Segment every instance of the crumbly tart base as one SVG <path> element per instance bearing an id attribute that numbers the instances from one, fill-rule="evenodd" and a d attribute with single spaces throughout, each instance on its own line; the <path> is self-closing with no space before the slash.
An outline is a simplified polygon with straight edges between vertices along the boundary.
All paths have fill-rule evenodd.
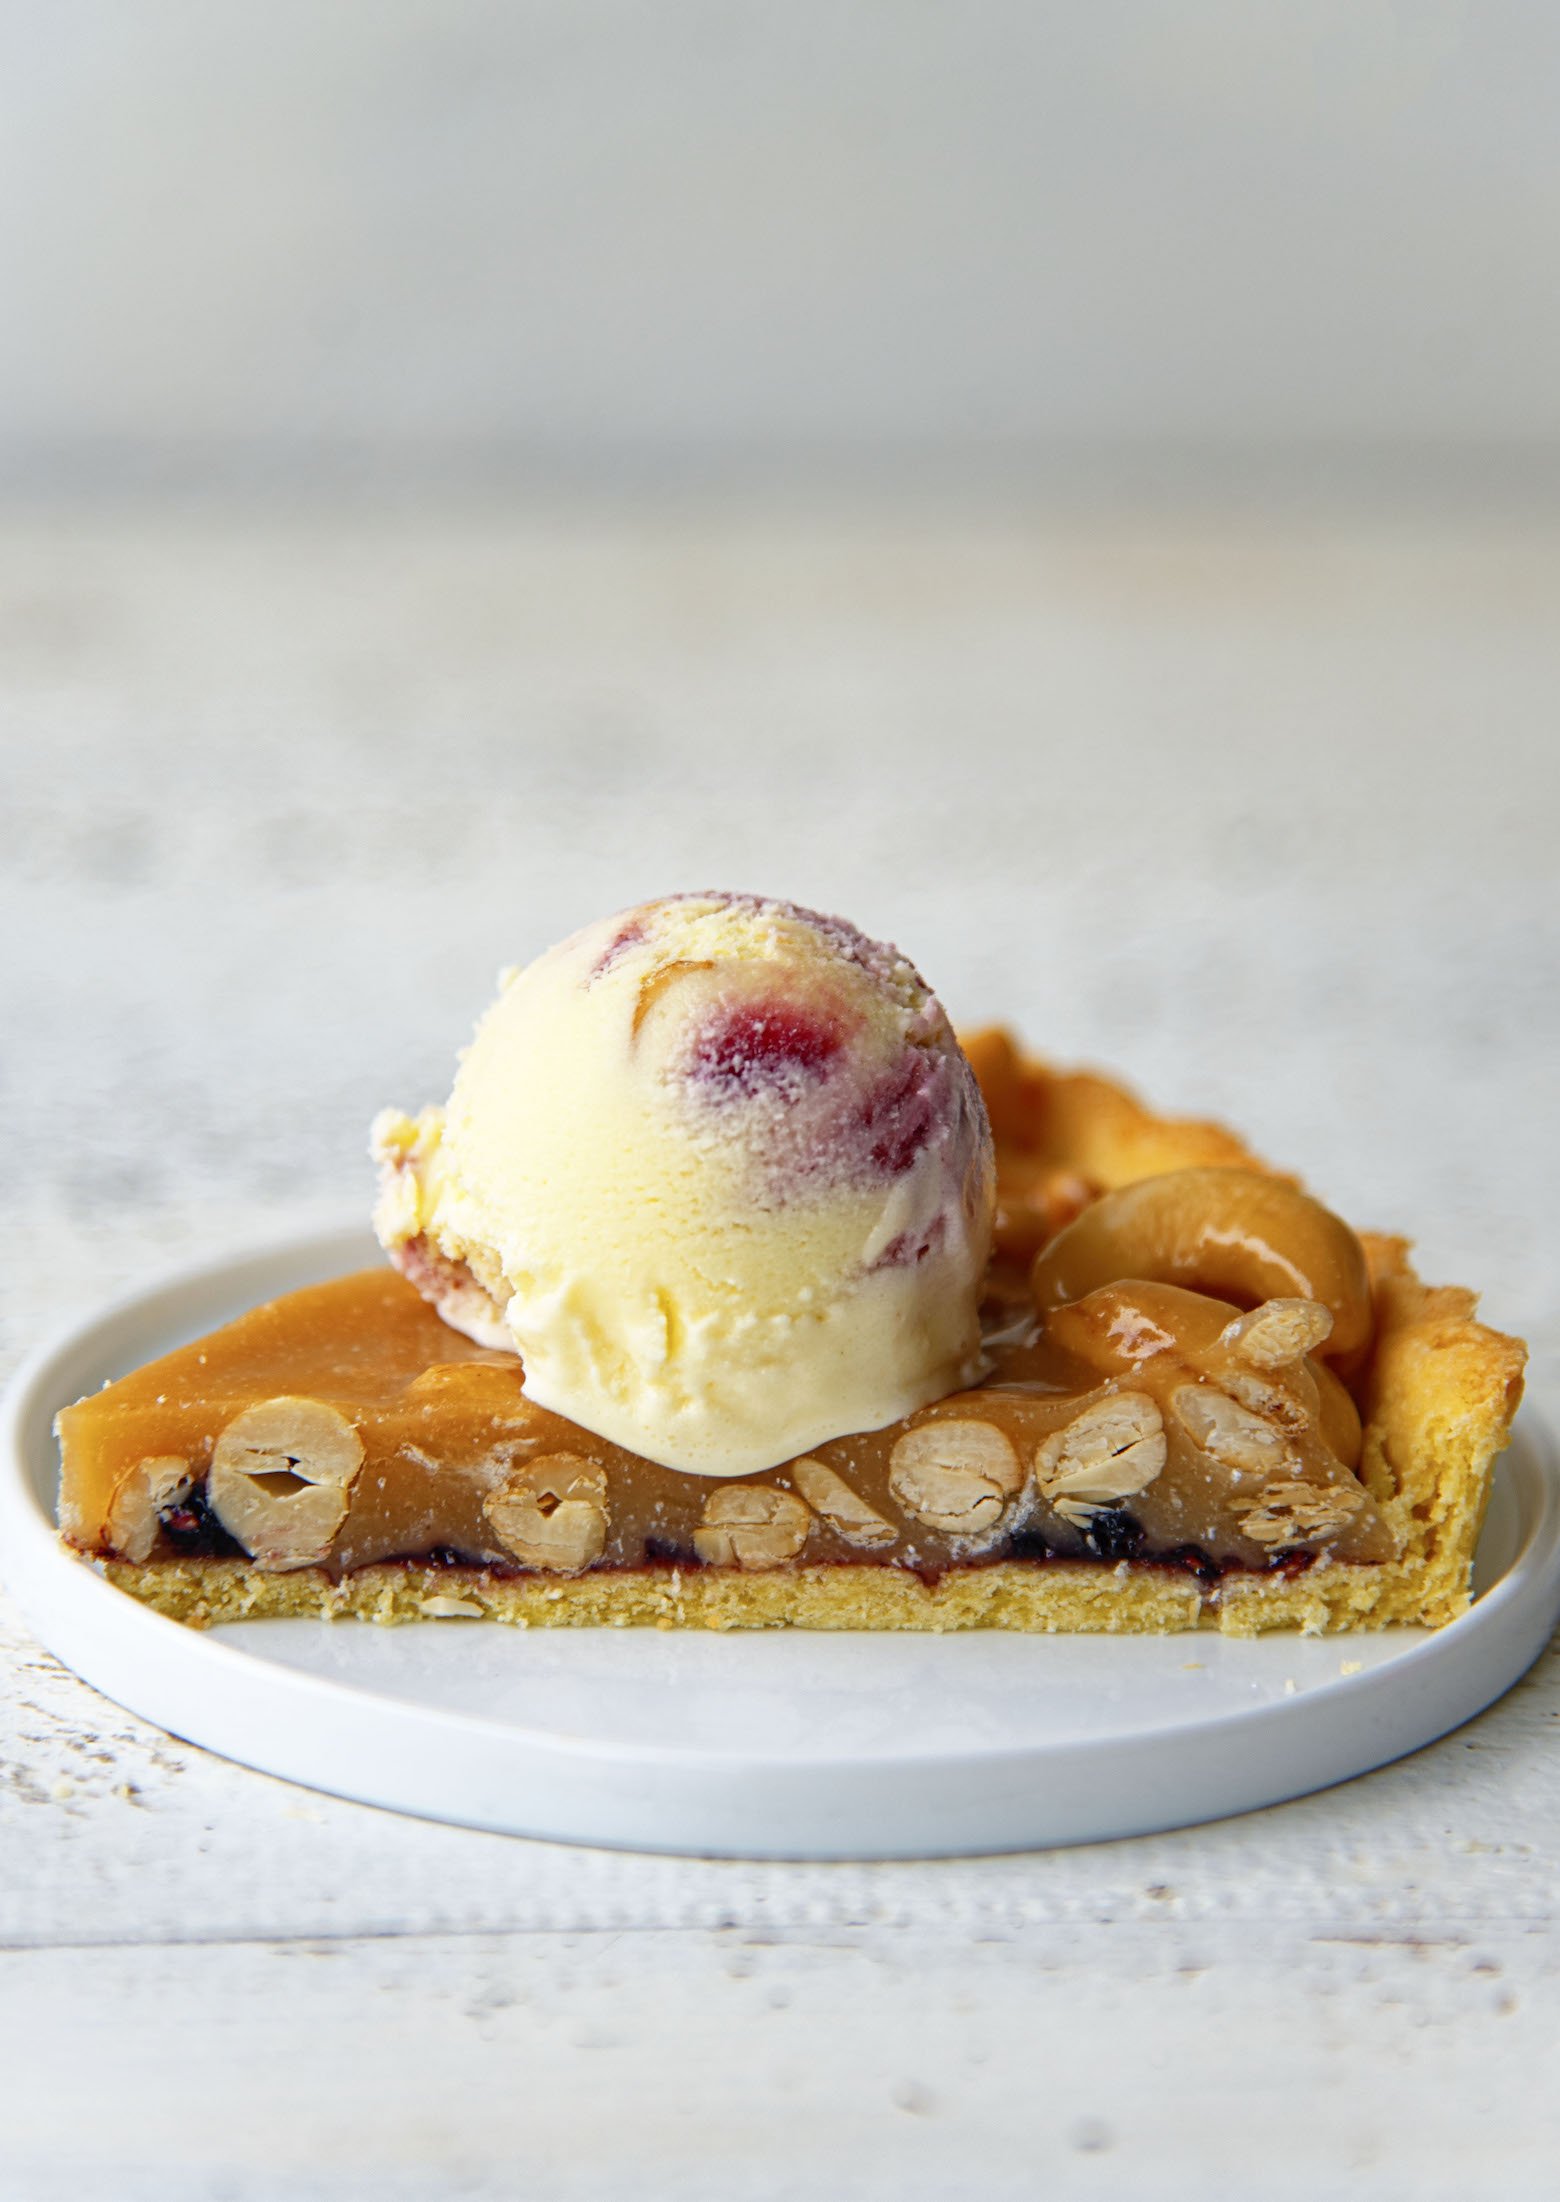
<path id="1" fill-rule="evenodd" d="M 197 1628 L 268 1618 L 363 1619 L 385 1626 L 432 1619 L 479 1618 L 519 1627 L 804 1628 L 815 1630 L 899 1630 L 939 1633 L 990 1627 L 1032 1633 L 1170 1634 L 1211 1627 L 1236 1637 L 1289 1628 L 1312 1634 L 1379 1628 L 1398 1620 L 1439 1624 L 1464 1609 L 1467 1593 L 1445 1600 L 1432 1619 L 1423 1609 L 1417 1582 L 1400 1570 L 1319 1562 L 1301 1577 L 1233 1576 L 1206 1588 L 1192 1575 L 1130 1563 L 1053 1562 L 1039 1567 L 1013 1561 L 950 1572 L 932 1586 L 903 1570 L 862 1565 L 815 1567 L 757 1576 L 712 1569 L 673 1577 L 671 1571 L 588 1575 L 558 1583 L 539 1577 L 497 1578 L 478 1568 L 371 1565 L 334 1582 L 321 1568 L 269 1575 L 237 1560 L 132 1563 L 95 1560 L 106 1579 L 168 1617 Z"/>
<path id="2" fill-rule="evenodd" d="M 560 1581 L 540 1576 L 496 1577 L 481 1569 L 394 1564 L 365 1567 L 335 1582 L 321 1568 L 267 1575 L 238 1560 L 131 1563 L 93 1561 L 108 1580 L 170 1617 L 194 1626 L 273 1617 L 364 1618 L 383 1624 L 456 1617 L 496 1620 L 517 1626 L 874 1629 L 940 1632 L 987 1627 L 1039 1632 L 1163 1633 L 1198 1627 L 1205 1600 L 1197 1579 L 1163 1570 L 1067 1562 L 1033 1566 L 1012 1562 L 951 1571 L 931 1587 L 901 1568 L 856 1564 L 795 1568 L 756 1574 L 716 1568 L 595 1573 Z"/>
<path id="3" fill-rule="evenodd" d="M 567 1579 L 406 1562 L 369 1566 L 336 1580 L 321 1568 L 271 1574 L 235 1559 L 92 1561 L 107 1580 L 169 1617 L 196 1627 L 270 1617 L 363 1618 L 382 1624 L 445 1618 L 490 1619 L 513 1625 L 952 1630 L 1002 1627 L 1033 1633 L 1172 1633 L 1208 1627 L 1239 1637 L 1287 1627 L 1311 1634 L 1409 1624 L 1442 1627 L 1467 1608 L 1472 1557 L 1487 1504 L 1492 1469 L 1520 1400 L 1525 1349 L 1474 1319 L 1474 1295 L 1458 1288 L 1427 1288 L 1414 1276 L 1403 1239 L 1365 1236 L 1379 1325 L 1365 1411 L 1362 1479 L 1398 1534 L 1402 1557 L 1376 1566 L 1320 1560 L 1296 1574 L 1231 1572 L 1212 1584 L 1160 1564 L 1004 1561 L 950 1570 L 931 1585 L 891 1564 L 849 1564 L 752 1572 L 714 1567 L 590 1573 Z"/>

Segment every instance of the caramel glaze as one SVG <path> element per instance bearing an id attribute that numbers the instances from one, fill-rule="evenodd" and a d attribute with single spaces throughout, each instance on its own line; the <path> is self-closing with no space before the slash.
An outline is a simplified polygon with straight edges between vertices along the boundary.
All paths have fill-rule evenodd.
<path id="1" fill-rule="evenodd" d="M 940 1401 L 883 1430 L 842 1437 L 814 1450 L 887 1525 L 874 1545 L 851 1541 L 815 1512 L 796 1562 L 898 1565 L 932 1580 L 951 1567 L 1023 1560 L 1159 1561 L 1213 1575 L 1230 1568 L 1296 1568 L 1325 1552 L 1344 1560 L 1390 1559 L 1396 1541 L 1351 1471 L 1359 1456 L 1359 1420 L 1337 1380 L 1308 1362 L 1316 1430 L 1301 1434 L 1291 1472 L 1343 1501 L 1329 1530 L 1282 1540 L 1242 1533 L 1242 1477 L 1194 1444 L 1169 1404 L 1180 1388 L 1218 1380 L 1218 1335 L 1236 1309 L 1168 1286 L 1127 1286 L 1039 1319 L 1017 1270 L 995 1270 L 986 1309 L 990 1375 L 978 1388 Z M 484 1502 L 517 1467 L 563 1453 L 604 1472 L 607 1532 L 596 1568 L 698 1567 L 694 1541 L 709 1500 L 731 1485 L 655 1466 L 526 1399 L 517 1357 L 477 1346 L 449 1328 L 402 1277 L 377 1269 L 302 1290 L 261 1307 L 61 1412 L 62 1525 L 80 1549 L 111 1553 L 110 1513 L 125 1478 L 149 1457 L 182 1456 L 193 1487 L 162 1511 L 152 1558 L 237 1550 L 202 1504 L 202 1486 L 219 1432 L 241 1410 L 280 1395 L 326 1401 L 353 1424 L 365 1448 L 343 1521 L 322 1563 L 336 1575 L 383 1560 L 438 1561 L 521 1571 L 484 1512 Z M 1146 1490 L 1071 1521 L 1043 1496 L 1030 1469 L 1040 1445 L 1077 1415 L 1080 1400 L 1126 1386 L 1162 1407 L 1167 1456 Z M 946 1420 L 995 1426 L 1011 1443 L 1025 1476 L 993 1525 L 962 1539 L 914 1518 L 891 1488 L 891 1454 L 908 1431 Z M 798 1489 L 789 1463 L 742 1483 Z"/>

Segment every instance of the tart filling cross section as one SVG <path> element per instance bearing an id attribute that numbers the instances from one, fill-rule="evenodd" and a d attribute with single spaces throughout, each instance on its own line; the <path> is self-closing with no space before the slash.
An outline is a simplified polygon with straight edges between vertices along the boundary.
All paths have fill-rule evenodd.
<path id="1" fill-rule="evenodd" d="M 1156 1117 L 1109 1080 L 1049 1070 L 993 1031 L 965 1043 L 991 1118 L 996 1158 L 996 1234 L 982 1309 L 983 1376 L 882 1428 L 837 1436 L 774 1468 L 724 1479 L 663 1467 L 529 1398 L 519 1355 L 450 1326 L 407 1277 L 377 1269 L 286 1295 L 62 1411 L 61 1531 L 126 1590 L 194 1624 L 272 1613 L 356 1613 L 381 1620 L 483 1616 L 519 1622 L 1135 1630 L 1443 1624 L 1462 1609 L 1493 1462 L 1520 1397 L 1523 1347 L 1475 1321 L 1471 1294 L 1419 1284 L 1401 1240 L 1361 1235 L 1218 1127 Z"/>

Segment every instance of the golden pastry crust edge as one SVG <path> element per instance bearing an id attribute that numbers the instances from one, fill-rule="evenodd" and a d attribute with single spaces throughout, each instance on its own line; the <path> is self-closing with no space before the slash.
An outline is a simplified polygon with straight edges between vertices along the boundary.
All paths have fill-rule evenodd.
<path id="1" fill-rule="evenodd" d="M 166 1616 L 196 1627 L 269 1617 L 363 1618 L 387 1625 L 432 1618 L 484 1618 L 514 1625 L 947 1630 L 995 1627 L 1038 1633 L 1169 1633 L 1206 1627 L 1242 1637 L 1285 1627 L 1322 1634 L 1408 1623 L 1440 1628 L 1469 1606 L 1471 1562 L 1488 1500 L 1491 1476 L 1521 1398 L 1526 1346 L 1475 1319 L 1476 1295 L 1459 1287 L 1426 1287 L 1412 1271 L 1407 1240 L 1364 1232 L 1378 1320 L 1367 1396 L 1361 1477 L 1402 1540 L 1401 1558 L 1379 1565 L 1319 1561 L 1296 1575 L 1231 1573 L 1213 1585 L 1152 1563 L 1002 1562 L 951 1570 L 933 1585 L 884 1564 L 797 1566 L 758 1573 L 716 1569 L 603 1572 L 572 1578 L 494 1577 L 482 1569 L 386 1563 L 334 1580 L 321 1568 L 269 1574 L 242 1560 L 93 1560 L 106 1579 Z M 1059 1072 L 983 1035 L 1008 1052 L 1018 1104 L 1032 1111 L 1047 1158 L 1084 1172 L 1107 1188 L 1166 1170 L 1215 1162 L 1270 1169 L 1233 1134 L 1210 1122 L 1157 1117 L 1124 1087 L 1093 1072 Z"/>

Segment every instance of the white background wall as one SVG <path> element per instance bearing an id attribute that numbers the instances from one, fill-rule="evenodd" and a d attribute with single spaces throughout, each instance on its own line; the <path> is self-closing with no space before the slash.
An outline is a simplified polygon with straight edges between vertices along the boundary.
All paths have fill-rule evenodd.
<path id="1" fill-rule="evenodd" d="M 1560 439 L 1560 10 L 1544 0 L 981 0 L 792 0 L 503 0 L 0 0 L 0 480 L 352 467 L 423 473 L 949 460 L 1101 468 L 1390 468 L 1502 463 L 1507 483 L 1555 473 Z"/>

